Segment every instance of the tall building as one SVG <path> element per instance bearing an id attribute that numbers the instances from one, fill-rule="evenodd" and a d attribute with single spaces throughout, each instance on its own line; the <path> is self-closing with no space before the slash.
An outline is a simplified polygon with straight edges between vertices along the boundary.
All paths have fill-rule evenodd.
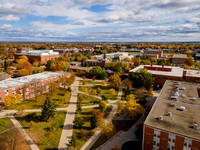
<path id="1" fill-rule="evenodd" d="M 46 63 L 46 61 L 52 59 L 57 58 L 59 57 L 59 53 L 57 52 L 53 52 L 53 50 L 36 50 L 32 51 L 18 53 L 15 53 L 14 57 L 16 58 L 14 59 L 19 59 L 17 58 L 23 55 L 27 56 L 29 60 L 30 63 L 32 63 L 36 60 L 37 60 L 41 63 Z"/>
<path id="2" fill-rule="evenodd" d="M 167 80 L 164 85 L 149 114 L 144 123 L 143 130 L 143 150 L 200 150 L 200 127 L 199 129 L 200 121 L 200 84 Z"/>
<path id="3" fill-rule="evenodd" d="M 19 94 L 22 96 L 22 100 L 25 99 L 32 98 L 30 97 L 35 97 L 35 94 L 41 94 L 49 91 L 49 87 L 50 88 L 48 83 L 53 82 L 59 82 L 60 78 L 65 77 L 70 77 L 71 75 L 71 73 L 63 72 L 41 72 L 43 73 L 39 73 L 22 77 L 16 78 L 12 78 L 0 81 L 0 105 L 1 103 L 5 104 L 5 102 L 4 100 L 6 96 L 14 94 L 14 95 Z"/>

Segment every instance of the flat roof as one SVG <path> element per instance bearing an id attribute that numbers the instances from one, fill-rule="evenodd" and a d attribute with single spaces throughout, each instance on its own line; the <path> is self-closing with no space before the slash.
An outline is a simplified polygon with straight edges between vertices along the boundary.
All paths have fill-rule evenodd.
<path id="1" fill-rule="evenodd" d="M 158 75 L 171 76 L 182 77 L 183 75 L 183 68 L 172 66 L 164 66 L 164 68 L 171 68 L 171 69 L 170 73 L 169 71 L 164 71 L 152 70 L 148 70 L 148 72 L 154 75 Z M 135 72 L 140 69 L 144 68 L 144 66 L 150 67 L 152 66 L 150 65 L 141 65 L 129 71 L 130 72 Z M 158 67 L 162 68 L 162 66 L 160 65 L 153 65 L 152 67 Z"/>
<path id="2" fill-rule="evenodd" d="M 0 73 L 0 81 L 6 79 L 7 78 L 11 78 L 11 75 L 10 75 L 6 73 Z"/>
<path id="3" fill-rule="evenodd" d="M 200 125 L 200 116 L 199 118 L 200 110 L 200 99 L 198 93 L 198 88 L 200 88 L 200 84 L 196 84 L 187 82 L 181 82 L 169 80 L 167 80 L 164 85 L 160 93 L 149 114 L 145 121 L 145 125 L 149 126 L 163 130 L 165 130 L 169 132 L 196 139 L 200 140 L 200 128 L 196 129 L 192 128 L 194 124 L 198 124 L 199 127 Z M 178 89 L 177 91 L 179 95 L 178 97 L 178 101 L 172 99 L 171 96 L 174 96 L 176 89 Z M 158 117 L 162 115 L 163 119 L 164 120 L 159 120 Z M 182 111 L 178 108 L 182 107 L 181 106 L 186 108 Z M 170 111 L 172 115 L 172 116 L 167 115 Z M 172 107 L 175 103 L 176 107 Z M 196 100 L 192 99 L 196 98 Z"/>
<path id="4" fill-rule="evenodd" d="M 185 70 L 187 71 L 186 76 L 193 77 L 199 77 L 200 79 L 200 71 L 198 70 Z"/>
<path id="5" fill-rule="evenodd" d="M 19 53 L 15 53 L 15 55 L 25 55 L 30 56 L 28 55 L 32 56 L 36 56 L 51 55 L 56 55 L 60 54 L 57 52 L 53 52 L 53 50 L 34 50 L 30 51 L 27 51 Z"/>
<path id="6" fill-rule="evenodd" d="M 86 67 L 74 66 L 70 66 L 70 69 L 83 70 L 89 70 L 93 68 L 94 67 Z"/>
<path id="7" fill-rule="evenodd" d="M 171 57 L 174 58 L 187 58 L 187 55 L 185 54 L 175 54 Z"/>
<path id="8" fill-rule="evenodd" d="M 18 86 L 22 86 L 22 85 L 34 82 L 38 80 L 42 80 L 57 76 L 62 75 L 68 75 L 72 73 L 62 72 L 41 72 L 43 73 L 39 73 L 31 75 L 21 77 L 17 78 L 12 78 L 0 81 L 0 91 L 3 90 L 16 87 Z"/>

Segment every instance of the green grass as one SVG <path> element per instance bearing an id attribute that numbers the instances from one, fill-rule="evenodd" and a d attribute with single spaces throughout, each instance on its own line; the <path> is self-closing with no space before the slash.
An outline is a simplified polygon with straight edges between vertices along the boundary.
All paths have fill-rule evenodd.
<path id="1" fill-rule="evenodd" d="M 33 98 L 28 99 L 24 100 L 20 103 L 16 105 L 8 106 L 5 107 L 6 110 L 12 109 L 16 109 L 18 105 L 19 106 L 24 105 L 25 107 L 25 109 L 41 109 L 45 101 L 47 93 L 48 94 L 50 94 L 50 98 L 54 101 L 53 102 L 57 108 L 66 107 L 67 107 L 70 99 L 69 99 L 65 102 L 63 102 L 63 99 L 66 91 L 63 89 L 58 89 L 54 91 L 52 95 L 50 92 L 49 92 L 39 95 L 37 99 L 38 99 L 37 102 L 35 97 Z"/>
<path id="2" fill-rule="evenodd" d="M 83 95 L 84 99 L 82 102 L 82 106 L 86 106 L 95 105 L 99 104 L 99 103 L 101 100 L 97 98 L 83 94 L 79 93 L 81 95 Z"/>
<path id="3" fill-rule="evenodd" d="M 85 85 L 94 84 L 101 84 L 101 82 L 97 81 L 89 80 L 85 80 Z M 81 80 L 80 82 L 79 80 L 79 85 L 83 85 L 83 80 Z"/>
<path id="4" fill-rule="evenodd" d="M 0 132 L 1 132 L 14 126 L 14 125 L 10 119 L 8 118 L 1 118 L 0 121 Z"/>
<path id="5" fill-rule="evenodd" d="M 80 130 L 75 127 L 74 126 L 73 132 L 73 136 L 74 136 L 78 137 L 76 139 L 76 149 L 79 150 L 87 141 L 95 132 L 95 129 L 91 129 L 90 122 L 90 114 L 92 110 L 100 110 L 97 108 L 89 108 L 87 109 L 83 109 L 81 113 L 75 115 L 77 116 L 74 117 L 82 117 L 84 118 L 84 122 L 85 122 L 83 126 L 83 130 L 84 128 L 86 132 L 86 136 L 85 139 L 80 138 L 79 136 Z M 105 118 L 107 117 L 112 109 L 112 106 L 108 106 L 103 116 Z"/>
<path id="6" fill-rule="evenodd" d="M 88 93 L 90 93 L 91 90 L 96 90 L 98 87 L 101 88 L 102 91 L 101 92 L 99 95 L 101 96 L 104 95 L 109 99 L 116 99 L 116 98 L 118 94 L 118 90 L 117 89 L 114 96 L 113 96 L 109 94 L 109 89 L 113 88 L 109 85 L 105 86 L 97 85 L 95 86 L 90 86 L 84 87 L 80 86 L 82 87 L 79 86 L 79 90 L 84 92 L 84 88 L 87 88 L 88 89 Z"/>
<path id="7" fill-rule="evenodd" d="M 57 149 L 59 142 L 66 114 L 66 111 L 58 111 L 57 114 L 54 119 L 50 120 L 51 121 L 46 122 L 41 119 L 41 112 L 35 113 L 29 113 L 25 115 L 16 117 L 16 118 L 20 123 L 29 135 L 41 150 L 48 149 Z M 49 133 L 47 132 L 46 131 L 46 130 L 49 126 L 51 129 L 52 125 L 53 127 Z M 32 127 L 30 129 L 30 121 L 33 121 L 34 123 Z"/>
<path id="8" fill-rule="evenodd" d="M 110 139 L 121 130 L 126 131 L 132 127 L 132 125 L 136 122 L 133 120 L 127 120 L 129 121 L 125 120 L 112 120 L 113 124 L 114 125 L 116 130 L 113 132 L 112 133 L 108 139 L 105 135 L 106 134 L 102 134 L 99 138 L 93 145 L 90 149 L 91 150 L 98 148 L 100 146 Z"/>

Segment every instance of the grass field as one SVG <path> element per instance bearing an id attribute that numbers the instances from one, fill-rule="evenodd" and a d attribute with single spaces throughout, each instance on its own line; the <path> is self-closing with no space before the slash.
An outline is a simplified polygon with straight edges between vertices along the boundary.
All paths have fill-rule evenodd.
<path id="1" fill-rule="evenodd" d="M 84 92 L 84 88 L 87 88 L 88 89 L 88 93 L 90 93 L 91 90 L 96 90 L 98 87 L 101 88 L 102 91 L 101 92 L 99 95 L 100 96 L 104 95 L 109 99 L 116 99 L 116 98 L 118 94 L 118 90 L 117 89 L 114 96 L 110 95 L 109 90 L 109 89 L 113 88 L 109 85 L 105 86 L 97 85 L 95 86 L 86 86 L 88 87 L 79 86 L 79 90 Z"/>
<path id="2" fill-rule="evenodd" d="M 75 127 L 74 126 L 73 132 L 73 136 L 74 136 L 78 137 L 76 139 L 76 149 L 79 150 L 86 142 L 94 133 L 95 131 L 95 129 L 91 129 L 90 120 L 90 114 L 93 109 L 94 111 L 94 108 L 91 108 L 87 109 L 83 109 L 81 113 L 75 115 L 77 116 L 74 117 L 82 117 L 84 118 L 84 122 L 83 129 L 85 129 L 86 133 L 86 137 L 83 139 L 80 137 L 79 136 L 80 130 Z M 108 106 L 104 113 L 103 117 L 106 118 L 109 114 L 112 109 L 112 106 Z M 100 110 L 97 108 L 95 108 L 95 110 Z"/>
<path id="3" fill-rule="evenodd" d="M 28 113 L 22 116 L 19 116 L 15 118 L 20 122 L 20 123 L 29 135 L 38 146 L 41 150 L 48 149 L 57 149 L 59 142 L 66 114 L 66 111 L 58 111 L 57 114 L 54 119 L 50 120 L 51 121 L 46 122 L 41 119 L 41 114 L 40 112 L 36 113 Z M 30 121 L 33 121 L 34 123 L 31 128 L 30 125 Z"/>
<path id="4" fill-rule="evenodd" d="M 85 80 L 85 85 L 94 84 L 101 84 L 101 82 L 97 81 L 89 80 Z M 79 80 L 79 85 L 83 85 L 83 80 L 81 80 L 80 82 Z"/>
<path id="5" fill-rule="evenodd" d="M 83 95 L 84 99 L 82 103 L 82 106 L 86 106 L 95 105 L 99 104 L 99 103 L 101 100 L 97 98 L 83 94 L 80 93 L 78 94 Z"/>
<path id="6" fill-rule="evenodd" d="M 1 132 L 14 126 L 14 125 L 10 119 L 8 118 L 1 118 L 0 121 L 0 132 Z"/>
<path id="7" fill-rule="evenodd" d="M 38 96 L 38 100 L 36 101 L 35 97 L 33 98 L 28 99 L 24 100 L 19 104 L 11 106 L 8 106 L 4 108 L 7 109 L 15 109 L 18 107 L 16 106 L 24 105 L 26 109 L 41 109 L 45 101 L 47 93 L 48 94 L 50 94 L 50 98 L 52 99 L 54 104 L 55 104 L 57 108 L 63 107 L 67 107 L 70 99 L 68 99 L 65 103 L 63 100 L 64 96 L 66 91 L 63 89 L 59 89 L 55 90 L 52 94 L 50 92 L 43 94 L 42 94 Z"/>

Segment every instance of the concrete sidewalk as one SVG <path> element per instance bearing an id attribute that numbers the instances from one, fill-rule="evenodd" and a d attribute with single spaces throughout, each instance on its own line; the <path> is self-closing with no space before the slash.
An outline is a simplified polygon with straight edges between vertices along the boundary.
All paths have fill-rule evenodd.
<path id="1" fill-rule="evenodd" d="M 65 150 L 70 149 L 67 146 L 67 145 L 69 142 L 70 139 L 71 141 L 73 130 L 73 122 L 75 117 L 76 105 L 77 101 L 78 87 L 80 78 L 76 77 L 75 81 L 71 87 L 72 92 L 71 93 L 71 98 L 69 103 L 69 107 L 67 109 L 67 113 L 64 124 L 60 140 L 58 148 L 60 150 Z"/>
<path id="2" fill-rule="evenodd" d="M 32 150 L 39 150 L 38 146 L 36 145 L 32 139 L 31 139 L 23 128 L 14 116 L 9 116 L 9 117 L 15 126 L 19 131 L 22 135 L 23 136 L 24 136 L 27 142 Z"/>

